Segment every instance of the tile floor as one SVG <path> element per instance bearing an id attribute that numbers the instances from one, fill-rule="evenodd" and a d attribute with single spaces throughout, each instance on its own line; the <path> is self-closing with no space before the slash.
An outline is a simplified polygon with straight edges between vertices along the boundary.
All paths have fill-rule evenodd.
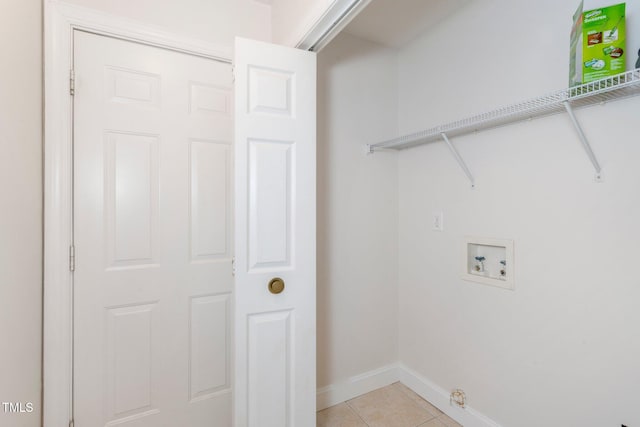
<path id="1" fill-rule="evenodd" d="M 376 390 L 348 401 L 323 410 L 317 413 L 317 427 L 460 427 L 462 426 L 401 383 L 397 382 L 388 386 Z"/>

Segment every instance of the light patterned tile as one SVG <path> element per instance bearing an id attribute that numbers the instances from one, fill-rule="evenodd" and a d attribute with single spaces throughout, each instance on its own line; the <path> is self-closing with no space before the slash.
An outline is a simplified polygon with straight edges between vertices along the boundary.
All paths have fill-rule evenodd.
<path id="1" fill-rule="evenodd" d="M 442 415 L 443 412 L 433 405 L 421 397 L 412 390 L 403 384 L 398 382 L 393 385 L 396 387 L 408 396 L 424 409 L 428 411 L 431 414 L 436 417 Z"/>
<path id="2" fill-rule="evenodd" d="M 458 423 L 454 420 L 445 414 L 441 414 L 438 418 L 439 421 L 443 423 L 446 427 L 462 427 L 462 425 Z"/>
<path id="3" fill-rule="evenodd" d="M 342 403 L 318 412 L 317 415 L 317 427 L 368 427 L 360 418 L 346 403 Z"/>
<path id="4" fill-rule="evenodd" d="M 432 414 L 423 408 L 398 388 L 392 385 L 373 391 L 349 401 L 348 403 L 365 422 L 370 427 L 416 427 L 434 418 Z"/>

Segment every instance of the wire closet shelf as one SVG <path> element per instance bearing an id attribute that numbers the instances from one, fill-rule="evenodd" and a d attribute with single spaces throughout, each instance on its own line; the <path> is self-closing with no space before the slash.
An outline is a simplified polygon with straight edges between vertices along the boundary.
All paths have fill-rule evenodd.
<path id="1" fill-rule="evenodd" d="M 633 96 L 640 95 L 640 69 L 635 69 L 627 72 L 585 84 L 561 90 L 539 97 L 431 128 L 373 144 L 369 144 L 367 148 L 370 153 L 379 149 L 392 149 L 399 150 L 431 142 L 442 140 L 443 134 L 449 137 L 454 137 L 501 126 L 520 121 L 567 111 L 568 107 L 579 108 Z"/>

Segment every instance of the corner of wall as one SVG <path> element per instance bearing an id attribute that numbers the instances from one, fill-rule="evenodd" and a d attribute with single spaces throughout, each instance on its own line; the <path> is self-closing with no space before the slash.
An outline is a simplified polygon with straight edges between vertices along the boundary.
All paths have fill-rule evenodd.
<path id="1" fill-rule="evenodd" d="M 395 153 L 378 153 L 368 156 L 362 148 L 364 144 L 382 136 L 390 136 L 397 133 L 395 59 L 391 49 L 342 33 L 318 54 L 318 349 L 318 382 L 324 395 L 342 395 L 341 389 L 367 371 L 394 363 L 398 359 L 397 248 L 397 157 Z M 336 398 L 326 397 L 331 402 Z"/>
<path id="2" fill-rule="evenodd" d="M 333 384 L 329 386 L 318 389 L 317 394 L 317 410 L 319 411 L 354 398 L 361 395 L 377 389 L 391 384 L 399 380 L 399 365 L 394 363 L 386 366 L 351 377 L 344 381 Z"/>

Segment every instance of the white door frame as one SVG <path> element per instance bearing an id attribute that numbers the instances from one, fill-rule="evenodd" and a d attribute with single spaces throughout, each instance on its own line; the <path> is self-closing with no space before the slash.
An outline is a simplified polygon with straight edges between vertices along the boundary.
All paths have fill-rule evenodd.
<path id="1" fill-rule="evenodd" d="M 162 31 L 142 23 L 53 0 L 44 0 L 44 65 L 45 102 L 44 155 L 44 252 L 43 347 L 43 427 L 61 427 L 69 425 L 72 415 L 73 335 L 73 309 L 72 274 L 69 267 L 73 228 L 72 202 L 73 198 L 72 178 L 73 174 L 72 149 L 73 113 L 70 92 L 70 75 L 73 62 L 73 33 L 76 29 L 146 44 L 229 63 L 232 57 L 231 48 L 218 46 L 198 40 L 187 38 Z"/>

